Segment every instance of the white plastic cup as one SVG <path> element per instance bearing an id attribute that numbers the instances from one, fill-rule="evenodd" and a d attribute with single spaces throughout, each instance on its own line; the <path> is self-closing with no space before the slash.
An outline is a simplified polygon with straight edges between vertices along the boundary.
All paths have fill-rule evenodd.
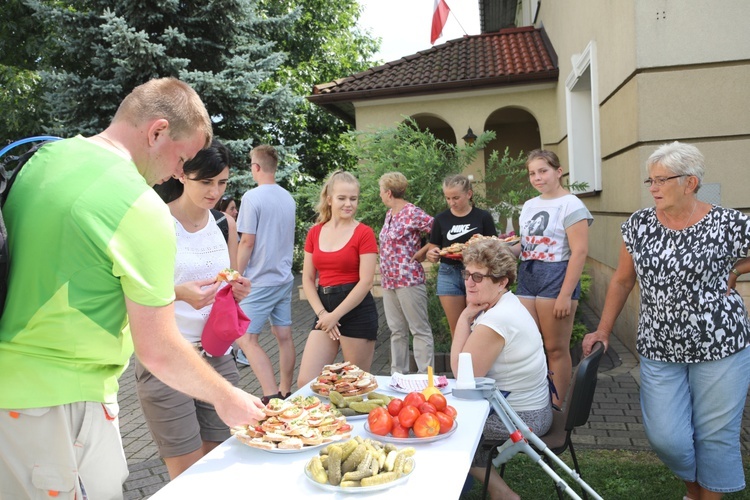
<path id="1" fill-rule="evenodd" d="M 475 389 L 476 387 L 471 353 L 460 353 L 458 361 L 458 372 L 455 385 L 456 389 Z"/>

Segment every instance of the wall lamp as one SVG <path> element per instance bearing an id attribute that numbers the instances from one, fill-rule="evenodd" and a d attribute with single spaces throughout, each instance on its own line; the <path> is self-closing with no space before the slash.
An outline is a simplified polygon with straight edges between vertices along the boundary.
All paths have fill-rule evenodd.
<path id="1" fill-rule="evenodd" d="M 471 128 L 468 128 L 467 134 L 464 136 L 462 138 L 464 142 L 472 146 L 477 138 L 477 137 L 473 132 Z"/>

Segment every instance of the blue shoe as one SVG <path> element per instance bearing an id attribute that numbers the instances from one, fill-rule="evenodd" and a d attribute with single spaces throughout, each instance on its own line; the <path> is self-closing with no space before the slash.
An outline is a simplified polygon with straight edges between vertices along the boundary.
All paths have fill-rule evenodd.
<path id="1" fill-rule="evenodd" d="M 250 364 L 246 357 L 241 349 L 238 349 L 237 352 L 236 359 L 237 363 L 239 363 L 246 366 L 250 366 Z"/>

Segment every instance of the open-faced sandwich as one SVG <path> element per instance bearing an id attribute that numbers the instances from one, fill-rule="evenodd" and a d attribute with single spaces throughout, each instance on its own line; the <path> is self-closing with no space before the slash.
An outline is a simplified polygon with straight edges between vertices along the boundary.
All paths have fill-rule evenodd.
<path id="1" fill-rule="evenodd" d="M 219 272 L 216 278 L 216 281 L 224 281 L 229 282 L 237 280 L 240 276 L 239 272 L 230 268 L 226 268 Z"/>
<path id="2" fill-rule="evenodd" d="M 454 243 L 440 250 L 440 255 L 444 257 L 451 255 L 460 255 L 464 248 L 465 248 L 466 244 L 462 243 Z"/>
<path id="3" fill-rule="evenodd" d="M 348 362 L 344 362 L 325 366 L 321 373 L 311 384 L 311 388 L 314 392 L 323 396 L 328 396 L 331 391 L 335 391 L 345 396 L 353 396 L 362 395 L 374 391 L 378 386 L 376 379 L 373 375 Z"/>
<path id="4" fill-rule="evenodd" d="M 254 426 L 241 426 L 232 428 L 232 432 L 237 439 L 249 446 L 266 450 L 280 449 L 285 450 L 302 449 L 306 446 L 313 446 L 350 437 L 352 428 L 346 421 L 346 417 L 328 404 L 324 404 L 315 396 L 306 397 L 301 396 L 286 400 L 272 398 L 264 409 L 267 417 Z"/>

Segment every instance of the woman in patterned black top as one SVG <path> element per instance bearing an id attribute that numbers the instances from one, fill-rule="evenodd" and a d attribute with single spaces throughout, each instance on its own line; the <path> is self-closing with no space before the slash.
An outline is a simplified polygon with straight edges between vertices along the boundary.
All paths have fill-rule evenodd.
<path id="1" fill-rule="evenodd" d="M 720 498 L 723 493 L 742 490 L 745 485 L 739 438 L 742 415 L 750 378 L 750 322 L 744 301 L 734 288 L 738 276 L 750 270 L 750 217 L 738 211 L 700 202 L 696 196 L 704 175 L 703 156 L 694 146 L 676 142 L 661 146 L 649 159 L 647 165 L 649 177 L 645 180 L 656 206 L 635 212 L 622 226 L 623 242 L 617 268 L 608 288 L 604 309 L 597 331 L 586 336 L 583 343 L 584 354 L 588 354 L 596 340 L 606 345 L 614 323 L 637 279 L 640 286 L 640 316 L 638 328 L 637 349 L 640 356 L 641 395 L 644 429 L 651 445 L 661 459 L 687 485 L 687 499 Z"/>

